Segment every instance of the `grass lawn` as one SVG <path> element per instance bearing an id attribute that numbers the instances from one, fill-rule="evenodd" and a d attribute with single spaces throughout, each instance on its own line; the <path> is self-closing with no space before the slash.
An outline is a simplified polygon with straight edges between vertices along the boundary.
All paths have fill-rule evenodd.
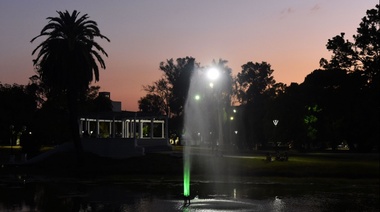
<path id="1" fill-rule="evenodd" d="M 243 177 L 303 178 L 328 178 L 351 179 L 371 179 L 379 182 L 379 154 L 295 154 L 290 156 L 288 161 L 275 161 L 269 162 L 265 161 L 265 156 L 257 154 L 252 157 L 221 157 L 205 155 L 192 156 L 191 167 L 191 171 L 193 178 L 205 178 L 209 175 Z M 102 158 L 92 154 L 86 153 L 84 163 L 80 166 L 77 165 L 75 154 L 70 152 L 55 154 L 44 160 L 32 165 L 4 166 L 0 169 L 0 173 L 46 174 L 63 176 L 82 175 L 100 176 L 117 175 L 137 176 L 138 175 L 164 177 L 179 179 L 182 177 L 183 167 L 183 161 L 180 153 L 177 149 L 174 154 L 164 154 L 154 153 L 143 156 L 116 160 L 117 159 Z"/>
<path id="2" fill-rule="evenodd" d="M 288 161 L 280 162 L 282 161 L 265 162 L 259 158 L 251 160 L 247 159 L 237 159 L 234 161 L 234 165 L 239 166 L 243 169 L 250 170 L 253 175 L 256 171 L 260 175 L 282 176 L 293 177 L 330 177 L 353 178 L 359 178 L 364 177 L 375 178 L 379 177 L 379 161 L 371 159 L 360 160 L 360 161 L 354 158 L 347 158 L 341 159 L 320 157 L 300 156 L 291 156 Z"/>

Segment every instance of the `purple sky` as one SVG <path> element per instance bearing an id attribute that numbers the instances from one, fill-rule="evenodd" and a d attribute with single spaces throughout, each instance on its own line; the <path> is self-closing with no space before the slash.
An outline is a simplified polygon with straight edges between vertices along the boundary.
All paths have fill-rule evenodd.
<path id="1" fill-rule="evenodd" d="M 159 63 L 167 59 L 192 56 L 203 66 L 210 65 L 213 59 L 224 59 L 229 61 L 227 65 L 232 68 L 234 77 L 241 70 L 241 66 L 249 61 L 258 62 L 266 61 L 273 66 L 275 81 L 289 84 L 295 82 L 301 83 L 308 74 L 319 67 L 319 61 L 321 57 L 330 58 L 325 46 L 328 40 L 342 32 L 346 32 L 346 38 L 353 41 L 352 37 L 368 9 L 373 9 L 379 0 L 233 0 L 149 0 L 130 1 L 114 0 L 105 1 L 101 0 L 0 0 L 0 82 L 4 84 L 27 84 L 29 77 L 35 74 L 32 61 L 35 57 L 31 56 L 31 52 L 43 39 L 30 43 L 31 39 L 39 34 L 40 30 L 47 24 L 46 17 L 58 17 L 57 11 L 67 10 L 71 12 L 76 9 L 98 23 L 101 33 L 111 39 L 110 43 L 97 40 L 110 56 L 105 59 L 107 70 L 101 70 L 100 81 L 94 84 L 101 86 L 101 91 L 109 91 L 113 100 L 123 102 L 122 110 L 138 110 L 137 101 L 145 94 L 141 86 L 150 84 L 160 78 Z"/>

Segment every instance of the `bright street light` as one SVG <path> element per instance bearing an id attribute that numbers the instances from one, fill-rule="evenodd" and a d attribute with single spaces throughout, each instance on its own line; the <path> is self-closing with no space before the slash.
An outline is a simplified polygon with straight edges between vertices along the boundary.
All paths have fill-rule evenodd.
<path id="1" fill-rule="evenodd" d="M 208 78 L 212 81 L 214 81 L 219 77 L 220 73 L 218 69 L 214 67 L 213 67 L 209 69 L 208 68 L 207 74 L 206 72 Z"/>

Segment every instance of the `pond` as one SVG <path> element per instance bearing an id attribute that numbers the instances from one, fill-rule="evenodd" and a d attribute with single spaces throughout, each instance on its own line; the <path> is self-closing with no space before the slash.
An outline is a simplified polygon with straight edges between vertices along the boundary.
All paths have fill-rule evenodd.
<path id="1" fill-rule="evenodd" d="M 285 182 L 261 178 L 231 179 L 226 182 L 218 182 L 197 180 L 191 183 L 191 205 L 184 205 L 184 201 L 182 196 L 183 188 L 182 182 L 178 180 L 168 180 L 164 178 L 156 178 L 143 177 L 137 178 L 126 177 L 127 180 L 119 180 L 123 177 L 118 176 L 113 178 L 102 179 L 98 178 L 77 179 L 36 176 L 6 175 L 8 176 L 0 176 L 0 211 L 104 211 L 124 212 L 129 211 L 379 211 L 379 198 L 378 183 L 374 186 L 369 183 L 356 183 L 355 179 L 337 183 L 328 181 L 310 182 L 306 179 L 290 179 Z"/>

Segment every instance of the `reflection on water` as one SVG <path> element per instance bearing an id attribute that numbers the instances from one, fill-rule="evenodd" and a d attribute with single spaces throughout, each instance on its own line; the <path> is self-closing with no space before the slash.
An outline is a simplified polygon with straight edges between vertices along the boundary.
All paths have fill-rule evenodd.
<path id="1" fill-rule="evenodd" d="M 273 210 L 276 211 L 282 211 L 284 209 L 285 205 L 283 201 L 284 200 L 282 200 L 278 197 L 276 195 L 273 201 Z"/>
<path id="2" fill-rule="evenodd" d="M 81 181 L 71 179 L 51 179 L 47 180 L 29 179 L 18 175 L 0 179 L 0 211 L 113 211 L 117 212 L 136 211 L 269 211 L 379 211 L 379 196 L 377 188 L 350 185 L 342 186 L 342 184 L 336 186 L 315 184 L 283 184 L 256 182 L 237 182 L 231 183 L 197 182 L 193 183 L 192 188 L 193 197 L 189 206 L 184 206 L 182 197 L 182 183 L 174 181 L 137 181 L 121 182 Z"/>

